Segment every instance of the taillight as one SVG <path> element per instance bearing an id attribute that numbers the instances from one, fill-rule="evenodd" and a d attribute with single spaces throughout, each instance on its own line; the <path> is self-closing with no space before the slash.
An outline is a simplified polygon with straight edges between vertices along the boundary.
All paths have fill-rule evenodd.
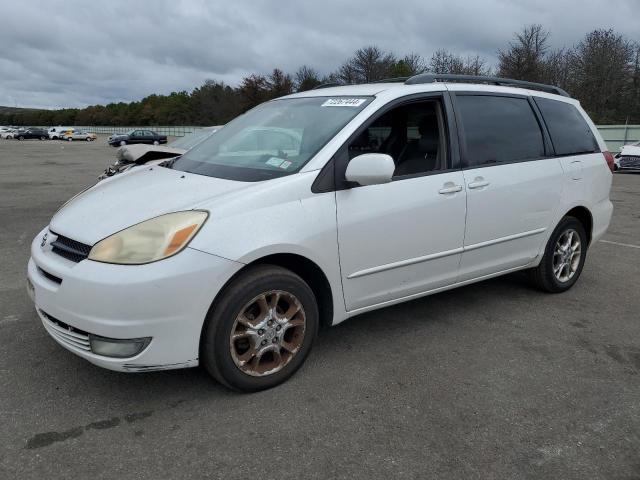
<path id="1" fill-rule="evenodd" d="M 615 168 L 615 164 L 614 157 L 609 151 L 604 151 L 603 154 L 606 162 L 611 172 L 614 172 Z"/>

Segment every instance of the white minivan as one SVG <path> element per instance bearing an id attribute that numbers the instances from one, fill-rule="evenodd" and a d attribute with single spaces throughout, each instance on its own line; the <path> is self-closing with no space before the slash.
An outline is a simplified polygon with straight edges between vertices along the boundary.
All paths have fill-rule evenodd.
<path id="1" fill-rule="evenodd" d="M 291 376 L 306 359 L 320 326 L 335 325 L 354 315 L 519 270 L 527 270 L 536 286 L 549 292 L 565 292 L 579 279 L 589 246 L 604 234 L 612 216 L 611 189 L 613 160 L 597 130 L 579 104 L 559 88 L 500 78 L 421 74 L 404 81 L 320 88 L 267 102 L 242 115 L 185 154 L 160 165 L 141 166 L 102 181 L 68 200 L 33 241 L 28 269 L 29 289 L 44 327 L 59 344 L 95 364 L 112 370 L 138 372 L 203 365 L 216 379 L 235 390 L 254 391 L 275 386 Z"/>

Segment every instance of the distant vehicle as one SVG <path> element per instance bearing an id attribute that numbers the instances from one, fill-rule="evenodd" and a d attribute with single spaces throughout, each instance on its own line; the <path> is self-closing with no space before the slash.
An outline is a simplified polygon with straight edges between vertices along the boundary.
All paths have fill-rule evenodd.
<path id="1" fill-rule="evenodd" d="M 629 145 L 624 145 L 621 149 L 620 153 L 616 154 L 614 160 L 616 171 L 640 171 L 640 141 Z"/>
<path id="2" fill-rule="evenodd" d="M 56 139 L 60 139 L 62 133 L 73 129 L 72 127 L 56 126 L 57 127 L 53 127 L 49 128 L 48 133 L 49 139 L 56 140 Z"/>
<path id="3" fill-rule="evenodd" d="M 114 146 L 123 146 L 129 144 L 149 144 L 158 145 L 167 143 L 167 135 L 160 135 L 154 131 L 142 129 L 130 130 L 125 134 L 115 134 L 109 137 L 108 144 Z"/>
<path id="4" fill-rule="evenodd" d="M 213 126 L 199 129 L 190 134 L 180 138 L 165 146 L 146 145 L 140 144 L 123 146 L 118 149 L 116 155 L 117 160 L 106 169 L 98 179 L 100 180 L 128 170 L 136 166 L 147 164 L 157 164 L 166 161 L 167 159 L 181 155 L 205 140 L 214 133 L 219 130 L 223 126 Z"/>
<path id="5" fill-rule="evenodd" d="M 15 131 L 16 133 L 18 129 L 8 128 L 4 130 L 0 130 L 0 138 L 3 139 L 13 139 L 14 137 Z"/>
<path id="6" fill-rule="evenodd" d="M 93 141 L 97 139 L 97 135 L 93 133 L 88 132 L 81 130 L 72 129 L 61 133 L 60 139 L 69 141 L 80 140 L 89 141 Z"/>
<path id="7" fill-rule="evenodd" d="M 31 139 L 35 139 L 44 140 L 48 138 L 48 132 L 42 128 L 30 127 L 28 128 L 19 130 L 15 132 L 13 138 L 20 140 Z"/>

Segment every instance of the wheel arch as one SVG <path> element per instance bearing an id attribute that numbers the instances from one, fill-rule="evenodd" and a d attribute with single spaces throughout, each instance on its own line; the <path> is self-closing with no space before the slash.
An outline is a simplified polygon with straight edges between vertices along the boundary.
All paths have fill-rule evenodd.
<path id="1" fill-rule="evenodd" d="M 238 275 L 254 265 L 273 265 L 288 269 L 302 278 L 309 286 L 313 292 L 317 302 L 320 318 L 320 326 L 323 328 L 333 325 L 334 309 L 334 301 L 332 288 L 327 276 L 317 263 L 302 255 L 293 253 L 272 253 L 260 257 L 253 260 L 246 264 L 233 275 L 227 281 L 217 294 L 212 304 L 213 308 L 229 284 L 236 279 Z"/>
<path id="2" fill-rule="evenodd" d="M 564 216 L 571 216 L 579 220 L 583 226 L 587 235 L 587 243 L 590 244 L 591 242 L 593 230 L 593 217 L 589 209 L 583 206 L 576 206 L 566 212 Z"/>

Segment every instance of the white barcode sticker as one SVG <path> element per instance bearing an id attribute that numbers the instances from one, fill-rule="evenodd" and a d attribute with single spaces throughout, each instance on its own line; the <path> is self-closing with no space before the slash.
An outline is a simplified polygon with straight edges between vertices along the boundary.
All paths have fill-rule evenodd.
<path id="1" fill-rule="evenodd" d="M 367 100 L 363 98 L 330 98 L 321 104 L 322 107 L 330 107 L 334 106 L 343 107 L 357 107 L 363 104 Z"/>

